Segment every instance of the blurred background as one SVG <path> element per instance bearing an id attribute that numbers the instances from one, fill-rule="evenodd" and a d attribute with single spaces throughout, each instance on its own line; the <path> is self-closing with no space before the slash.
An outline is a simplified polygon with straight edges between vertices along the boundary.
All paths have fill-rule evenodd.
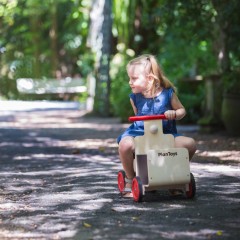
<path id="1" fill-rule="evenodd" d="M 124 122 L 133 113 L 130 105 L 128 96 L 130 92 L 125 66 L 129 60 L 141 54 L 146 53 L 154 54 L 157 58 L 168 78 L 176 85 L 180 99 L 187 110 L 188 114 L 182 122 L 186 124 L 199 124 L 202 131 L 211 132 L 224 128 L 232 135 L 240 135 L 240 99 L 240 0 L 177 0 L 173 1 L 163 0 L 52 0 L 0 0 L 0 96 L 1 104 L 8 100 L 26 100 L 76 101 L 81 103 L 84 108 L 99 116 L 108 117 L 118 117 Z"/>

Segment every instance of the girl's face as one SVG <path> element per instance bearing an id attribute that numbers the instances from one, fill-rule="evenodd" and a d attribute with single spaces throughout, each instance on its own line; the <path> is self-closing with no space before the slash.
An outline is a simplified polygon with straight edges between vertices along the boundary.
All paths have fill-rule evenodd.
<path id="1" fill-rule="evenodd" d="M 131 65 L 133 66 L 129 66 L 127 73 L 128 73 L 129 79 L 129 84 L 131 88 L 133 93 L 143 93 L 143 92 L 148 90 L 149 88 L 149 79 L 146 75 L 145 69 L 143 65 Z"/>

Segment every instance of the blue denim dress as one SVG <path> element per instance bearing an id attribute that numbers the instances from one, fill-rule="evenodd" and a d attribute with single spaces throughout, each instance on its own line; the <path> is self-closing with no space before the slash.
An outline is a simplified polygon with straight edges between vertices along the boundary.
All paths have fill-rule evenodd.
<path id="1" fill-rule="evenodd" d="M 172 96 L 174 92 L 173 88 L 164 88 L 161 93 L 157 96 L 153 98 L 145 98 L 141 93 L 135 94 L 133 94 L 133 93 L 129 95 L 137 109 L 137 113 L 136 116 L 153 115 L 163 114 L 168 110 L 172 110 L 171 101 Z M 117 139 L 118 144 L 119 143 L 123 137 L 128 136 L 137 137 L 135 136 L 140 136 L 144 135 L 144 125 L 143 121 L 136 121 L 127 129 L 126 129 L 124 133 L 120 135 Z M 166 134 L 171 134 L 175 137 L 181 135 L 177 133 L 176 122 L 175 120 L 163 120 L 163 133 Z"/>

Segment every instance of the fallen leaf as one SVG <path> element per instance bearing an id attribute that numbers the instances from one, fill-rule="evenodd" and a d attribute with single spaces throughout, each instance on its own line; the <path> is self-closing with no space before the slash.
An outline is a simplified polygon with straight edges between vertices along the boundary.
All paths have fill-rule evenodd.
<path id="1" fill-rule="evenodd" d="M 92 226 L 92 225 L 88 223 L 84 222 L 83 221 L 83 226 L 87 228 L 93 227 Z"/>
<path id="2" fill-rule="evenodd" d="M 100 146 L 98 150 L 101 152 L 104 152 L 105 151 L 105 147 L 104 146 Z"/>

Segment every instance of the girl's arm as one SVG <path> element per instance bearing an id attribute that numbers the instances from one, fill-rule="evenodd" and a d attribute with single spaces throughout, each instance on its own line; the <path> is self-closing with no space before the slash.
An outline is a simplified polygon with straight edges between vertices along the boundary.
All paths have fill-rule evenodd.
<path id="1" fill-rule="evenodd" d="M 135 116 L 137 113 L 137 109 L 135 105 L 134 104 L 133 100 L 130 98 L 130 103 L 131 103 Z"/>
<path id="2" fill-rule="evenodd" d="M 184 107 L 180 101 L 175 93 L 174 92 L 171 99 L 171 103 L 173 110 L 169 110 L 164 113 L 166 117 L 170 120 L 177 119 L 175 120 L 179 120 L 181 119 L 186 115 L 186 111 Z"/>

